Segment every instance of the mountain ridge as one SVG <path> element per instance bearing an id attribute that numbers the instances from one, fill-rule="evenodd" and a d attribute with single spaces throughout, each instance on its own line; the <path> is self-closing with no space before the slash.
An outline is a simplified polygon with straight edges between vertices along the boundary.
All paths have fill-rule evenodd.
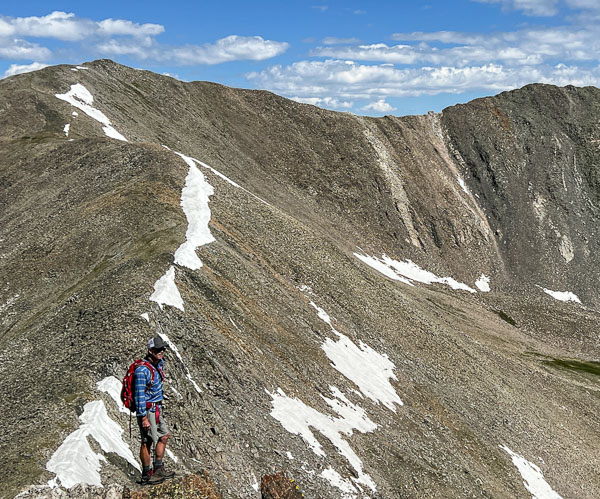
<path id="1" fill-rule="evenodd" d="M 504 446 L 540 466 L 553 488 L 564 497 L 593 497 L 600 487 L 593 473 L 598 463 L 593 449 L 600 430 L 592 417 L 598 405 L 594 375 L 552 365 L 553 359 L 598 359 L 596 265 L 598 194 L 596 182 L 599 90 L 534 85 L 424 116 L 369 118 L 327 111 L 260 91 L 237 90 L 210 83 L 184 83 L 103 60 L 78 67 L 60 66 L 0 81 L 2 224 L 0 254 L 3 279 L 0 389 L 14 402 L 2 434 L 2 453 L 18 472 L 7 483 L 8 494 L 53 477 L 44 467 L 61 442 L 77 428 L 86 403 L 102 397 L 110 416 L 124 424 L 112 401 L 94 387 L 104 377 L 121 375 L 152 333 L 163 332 L 178 346 L 182 359 L 169 355 L 173 391 L 167 391 L 173 446 L 182 472 L 203 464 L 226 497 L 253 497 L 252 479 L 284 466 L 291 470 L 309 495 L 335 497 L 347 494 L 338 485 L 375 497 L 483 495 L 528 497 L 523 481 Z M 195 271 L 175 264 L 175 278 L 185 310 L 148 301 L 155 283 L 173 263 L 173 254 L 186 239 L 187 220 L 179 204 L 189 165 L 172 151 L 191 157 L 212 187 L 209 229 L 216 240 L 196 251 L 204 265 Z M 274 415 L 277 403 L 293 398 L 335 421 L 344 420 L 338 410 L 363 412 L 378 429 L 347 435 L 309 425 L 326 458 L 317 453 L 307 434 L 293 435 Z M 391 387 L 404 404 L 393 409 L 367 396 L 360 382 L 329 356 L 339 344 L 361 355 L 385 354 L 393 366 Z M 100 122 L 58 97 L 80 83 L 94 96 L 92 104 L 129 143 L 107 137 Z M 131 467 L 112 453 L 102 470 L 103 483 L 129 483 Z M 554 300 L 540 288 L 574 292 L 584 305 Z M 450 276 L 475 292 L 454 290 L 440 276 Z M 489 294 L 474 284 L 482 274 L 489 278 Z M 339 450 L 348 444 L 362 464 Z M 333 468 L 342 481 L 334 485 L 328 470 Z M 372 258 L 370 267 L 355 255 Z M 40 420 L 49 432 L 37 432 Z M 30 391 L 18 390 L 26 380 Z"/>

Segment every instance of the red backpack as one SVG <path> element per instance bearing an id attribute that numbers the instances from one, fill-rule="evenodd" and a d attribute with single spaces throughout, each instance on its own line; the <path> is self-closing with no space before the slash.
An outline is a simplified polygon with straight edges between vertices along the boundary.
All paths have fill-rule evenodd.
<path id="1" fill-rule="evenodd" d="M 136 359 L 129 367 L 123 379 L 120 397 L 125 407 L 131 411 L 132 413 L 136 411 L 135 400 L 135 390 L 134 373 L 137 368 L 143 365 L 149 368 L 151 375 L 151 380 L 146 389 L 154 382 L 155 370 L 152 365 L 148 361 L 141 359 Z"/>

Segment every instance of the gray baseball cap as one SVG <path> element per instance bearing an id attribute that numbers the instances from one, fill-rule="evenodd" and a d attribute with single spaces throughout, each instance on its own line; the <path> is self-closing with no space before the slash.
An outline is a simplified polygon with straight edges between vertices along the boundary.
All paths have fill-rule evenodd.
<path id="1" fill-rule="evenodd" d="M 168 346 L 160 336 L 156 336 L 156 337 L 150 339 L 148 342 L 147 346 L 148 350 L 155 349 L 166 349 L 167 347 Z"/>

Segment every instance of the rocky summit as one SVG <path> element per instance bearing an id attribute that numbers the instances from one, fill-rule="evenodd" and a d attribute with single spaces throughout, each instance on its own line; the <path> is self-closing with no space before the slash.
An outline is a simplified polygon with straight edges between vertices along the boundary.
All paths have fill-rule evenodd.
<path id="1" fill-rule="evenodd" d="M 159 333 L 168 344 L 165 413 L 172 433 L 166 459 L 183 484 L 210 483 L 210 497 L 251 498 L 288 482 L 289 493 L 269 492 L 270 497 L 356 498 L 505 497 L 600 497 L 600 348 L 598 323 L 600 307 L 600 89 L 534 85 L 421 116 L 371 118 L 324 110 L 263 91 L 240 90 L 206 82 L 185 82 L 101 60 L 77 66 L 61 65 L 0 80 L 0 391 L 3 403 L 0 430 L 0 497 L 111 497 L 149 493 L 139 487 L 138 429 L 119 402 L 120 383 L 131 361 L 144 355 L 147 340 Z"/>

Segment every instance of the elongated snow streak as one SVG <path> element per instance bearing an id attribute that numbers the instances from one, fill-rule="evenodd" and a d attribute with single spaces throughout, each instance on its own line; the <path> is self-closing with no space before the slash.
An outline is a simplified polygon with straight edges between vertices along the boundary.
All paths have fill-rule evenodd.
<path id="1" fill-rule="evenodd" d="M 192 160 L 199 165 L 209 170 L 214 174 L 225 181 L 233 186 L 242 190 L 259 201 L 268 206 L 272 206 L 271 204 L 259 197 L 254 194 L 231 179 L 209 165 L 197 159 L 192 157 L 187 157 Z M 163 147 L 168 150 L 172 151 L 169 147 L 163 144 Z M 180 154 L 179 152 L 175 154 Z"/>
<path id="2" fill-rule="evenodd" d="M 156 302 L 162 310 L 163 305 L 169 305 L 184 311 L 184 304 L 178 289 L 175 283 L 175 270 L 172 265 L 168 270 L 154 285 L 154 292 L 149 299 Z"/>
<path id="3" fill-rule="evenodd" d="M 476 293 L 476 290 L 463 283 L 457 281 L 451 277 L 439 277 L 432 273 L 421 268 L 416 264 L 410 260 L 402 261 L 397 261 L 390 258 L 385 255 L 380 259 L 376 257 L 368 256 L 354 253 L 354 256 L 381 273 L 390 278 L 410 284 L 414 281 L 420 282 L 425 284 L 440 283 L 445 284 L 456 290 L 463 290 L 472 293 Z"/>
<path id="4" fill-rule="evenodd" d="M 532 495 L 532 499 L 562 499 L 560 495 L 556 493 L 544 479 L 543 474 L 540 468 L 534 464 L 528 461 L 522 456 L 514 452 L 506 446 L 501 445 L 500 447 L 510 455 L 514 465 L 517 467 L 524 481 L 524 486 Z"/>
<path id="5" fill-rule="evenodd" d="M 541 288 L 543 291 L 557 300 L 565 302 L 572 301 L 581 304 L 581 302 L 577 295 L 571 292 L 565 291 L 565 292 L 549 290 L 551 289 Z M 540 287 L 542 286 L 537 286 Z"/>
<path id="6" fill-rule="evenodd" d="M 307 405 L 299 399 L 288 397 L 280 387 L 276 393 L 267 392 L 273 398 L 271 416 L 278 420 L 288 432 L 302 437 L 314 453 L 320 456 L 326 455 L 311 428 L 319 432 L 333 444 L 340 454 L 344 456 L 356 471 L 358 478 L 353 481 L 365 485 L 375 492 L 376 485 L 368 474 L 364 473 L 362 467 L 362 462 L 342 435 L 350 436 L 356 430 L 362 433 L 373 431 L 377 426 L 366 415 L 363 409 L 353 404 L 335 387 L 330 387 L 335 399 L 322 398 L 340 416 L 335 418 L 322 413 Z"/>
<path id="7" fill-rule="evenodd" d="M 165 450 L 170 459 L 174 462 L 176 463 L 180 460 L 177 457 L 170 449 L 166 448 L 165 449 Z"/>
<path id="8" fill-rule="evenodd" d="M 342 496 L 343 499 L 357 497 L 355 496 L 359 493 L 350 480 L 345 479 L 335 470 L 330 465 L 327 469 L 322 471 L 319 476 L 326 480 L 333 486 L 341 490 L 343 495 Z"/>
<path id="9" fill-rule="evenodd" d="M 235 187 L 240 189 L 264 204 L 268 206 L 272 206 L 271 204 L 259 197 L 254 194 L 238 184 L 226 176 L 207 164 L 199 160 L 192 158 L 193 160 L 201 166 L 209 170 L 216 175 L 221 178 Z"/>
<path id="10" fill-rule="evenodd" d="M 204 176 L 196 166 L 192 158 L 173 151 L 185 161 L 189 168 L 181 198 L 181 205 L 188 221 L 188 228 L 186 232 L 186 241 L 175 251 L 175 263 L 194 270 L 203 266 L 195 251 L 198 247 L 215 241 L 208 226 L 211 216 L 209 205 L 209 197 L 215 193 L 213 187 L 205 180 Z"/>
<path id="11" fill-rule="evenodd" d="M 97 388 L 99 391 L 106 392 L 115 402 L 120 412 L 123 412 L 129 414 L 130 412 L 123 404 L 120 397 L 121 392 L 122 388 L 122 382 L 113 376 L 110 376 L 97 383 Z"/>
<path id="12" fill-rule="evenodd" d="M 96 108 L 92 107 L 93 99 L 94 101 L 92 94 L 82 84 L 78 83 L 70 86 L 70 90 L 64 94 L 55 94 L 56 97 L 67 102 L 81 110 L 89 116 L 102 124 L 104 133 L 109 137 L 124 141 L 128 140 L 115 129 L 112 126 L 110 121 L 106 115 Z"/>
<path id="13" fill-rule="evenodd" d="M 175 354 L 180 361 L 184 368 L 186 373 L 186 377 L 190 380 L 196 390 L 199 394 L 203 392 L 198 385 L 192 377 L 190 372 L 185 363 L 176 345 L 169 339 L 167 335 L 163 333 L 158 333 L 161 337 L 169 346 L 169 347 Z"/>
<path id="14" fill-rule="evenodd" d="M 490 283 L 490 279 L 487 275 L 481 274 L 480 278 L 475 282 L 476 287 L 481 291 L 484 292 L 489 292 L 490 290 L 489 281 Z"/>
<path id="15" fill-rule="evenodd" d="M 354 252 L 354 256 L 382 274 L 391 279 L 400 281 L 408 285 L 415 286 L 410 280 L 400 276 L 400 275 L 382 261 L 375 257 L 368 256 L 355 253 Z"/>
<path id="16" fill-rule="evenodd" d="M 63 130 L 67 138 L 69 134 L 70 124 L 66 124 L 64 127 L 64 130 Z"/>
<path id="17" fill-rule="evenodd" d="M 97 441 L 104 452 L 117 454 L 125 459 L 137 469 L 140 470 L 140 466 L 126 443 L 122 439 L 123 429 L 109 417 L 102 401 L 94 401 L 86 404 L 83 413 L 79 418 L 82 423 L 78 429 L 69 435 L 48 461 L 46 469 L 55 474 L 63 487 L 70 488 L 79 483 L 84 483 L 97 486 L 102 486 L 99 472 L 101 467 L 101 461 L 106 461 L 105 457 L 93 451 L 88 441 L 90 436 Z"/>
<path id="18" fill-rule="evenodd" d="M 467 194 L 469 193 L 467 189 L 466 185 L 463 179 L 459 176 L 458 175 L 457 180 L 458 182 L 463 191 Z"/>
<path id="19" fill-rule="evenodd" d="M 358 346 L 346 336 L 335 329 L 328 314 L 314 303 L 310 302 L 311 306 L 317 310 L 318 317 L 329 325 L 333 333 L 338 337 L 338 342 L 329 338 L 322 344 L 322 348 L 331 362 L 333 367 L 358 386 L 359 390 L 367 397 L 377 404 L 381 403 L 389 409 L 396 413 L 395 404 L 404 405 L 391 384 L 389 379 L 398 380 L 394 373 L 395 365 L 385 354 L 380 354 L 363 342 Z"/>

